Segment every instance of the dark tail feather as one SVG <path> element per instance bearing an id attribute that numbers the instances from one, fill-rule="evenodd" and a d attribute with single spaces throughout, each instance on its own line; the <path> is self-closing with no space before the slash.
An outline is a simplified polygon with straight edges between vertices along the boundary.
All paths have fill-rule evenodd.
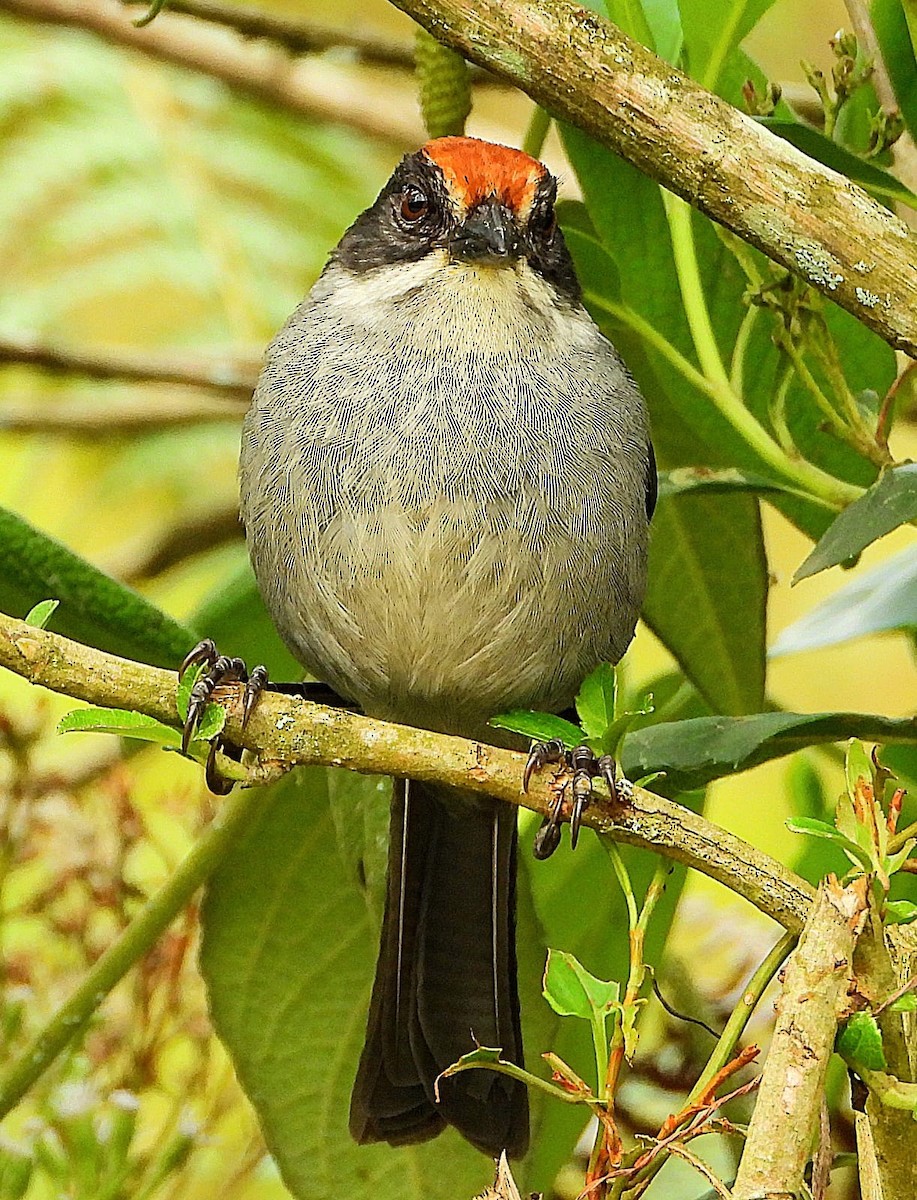
<path id="1" fill-rule="evenodd" d="M 523 1155 L 528 1143 L 528 1105 L 524 1084 L 485 1070 L 475 1070 L 441 1081 L 437 1104 L 433 1083 L 442 1070 L 478 1045 L 502 1048 L 504 1058 L 523 1065 L 516 976 L 515 933 L 516 813 L 512 806 L 487 802 L 463 793 L 396 781 L 392 809 L 387 898 L 365 1045 L 351 1101 L 350 1129 L 357 1142 L 388 1141 L 393 1145 L 428 1140 L 449 1123 L 478 1148 L 496 1158 L 504 1148 L 513 1158 Z"/>

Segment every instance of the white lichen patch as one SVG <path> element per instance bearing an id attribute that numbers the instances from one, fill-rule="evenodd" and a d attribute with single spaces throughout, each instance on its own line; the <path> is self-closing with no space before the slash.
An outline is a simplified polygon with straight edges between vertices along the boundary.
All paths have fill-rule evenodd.
<path id="1" fill-rule="evenodd" d="M 285 731 L 295 725 L 295 718 L 290 713 L 282 713 L 277 718 L 275 724 L 276 729 L 280 732 Z"/>
<path id="2" fill-rule="evenodd" d="M 861 287 L 855 287 L 855 294 L 858 301 L 865 307 L 870 308 L 874 308 L 882 303 L 879 296 Z"/>
<path id="3" fill-rule="evenodd" d="M 859 260 L 853 264 L 853 270 L 866 274 L 875 269 L 875 264 L 868 263 L 863 260 Z"/>
<path id="4" fill-rule="evenodd" d="M 836 270 L 840 264 L 817 243 L 808 241 L 801 243 L 797 242 L 792 254 L 801 271 L 810 282 L 828 290 L 836 290 L 839 284 L 843 282 L 844 276 Z"/>

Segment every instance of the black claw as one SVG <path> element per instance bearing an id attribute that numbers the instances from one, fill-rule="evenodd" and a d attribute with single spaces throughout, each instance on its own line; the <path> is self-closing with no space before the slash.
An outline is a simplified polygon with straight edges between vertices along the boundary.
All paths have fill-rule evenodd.
<path id="1" fill-rule="evenodd" d="M 254 667 L 247 679 L 243 699 L 243 705 L 242 724 L 243 728 L 247 725 L 252 712 L 268 684 L 268 672 L 264 664 Z"/>
<path id="2" fill-rule="evenodd" d="M 560 763 L 565 761 L 566 755 L 564 744 L 558 738 L 543 742 L 533 741 L 523 775 L 523 791 L 527 793 L 530 780 L 533 773 L 551 763 Z"/>
<path id="3" fill-rule="evenodd" d="M 219 774 L 216 763 L 216 759 L 219 748 L 220 738 L 215 738 L 211 741 L 205 768 L 205 781 L 209 790 L 214 794 L 222 796 L 228 794 L 234 786 L 234 781 L 226 779 Z"/>
<path id="4" fill-rule="evenodd" d="M 533 854 L 536 859 L 542 861 L 550 857 L 558 847 L 561 835 L 560 826 L 549 818 L 545 818 L 535 837 L 533 848 Z"/>
<path id="5" fill-rule="evenodd" d="M 207 638 L 200 641 L 186 656 L 179 668 L 178 673 L 181 677 L 192 665 L 206 665 L 210 667 L 215 663 L 218 657 L 216 646 L 212 639 Z"/>

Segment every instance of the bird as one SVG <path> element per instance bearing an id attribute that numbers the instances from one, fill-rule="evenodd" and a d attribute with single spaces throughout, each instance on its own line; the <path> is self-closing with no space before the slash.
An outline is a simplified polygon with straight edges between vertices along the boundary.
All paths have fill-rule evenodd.
<path id="1" fill-rule="evenodd" d="M 243 430 L 240 463 L 241 514 L 256 582 L 281 637 L 305 669 L 372 717 L 487 741 L 489 717 L 516 707 L 559 712 L 569 706 L 582 679 L 600 662 L 617 662 L 632 638 L 645 590 L 649 523 L 656 497 L 656 472 L 645 401 L 622 359 L 588 314 L 556 213 L 557 181 L 542 163 L 520 150 L 462 135 L 432 140 L 402 159 L 374 203 L 344 233 L 317 282 L 270 344 Z M 358 1142 L 414 1143 L 452 1127 L 491 1157 L 524 1155 L 530 1139 L 526 1087 L 514 1078 L 480 1069 L 439 1080 L 442 1071 L 477 1045 L 499 1047 L 504 1059 L 523 1065 L 515 943 L 516 808 L 458 789 L 396 779 L 393 786 L 386 900 L 365 1042 L 351 1098 L 350 1131 Z"/>

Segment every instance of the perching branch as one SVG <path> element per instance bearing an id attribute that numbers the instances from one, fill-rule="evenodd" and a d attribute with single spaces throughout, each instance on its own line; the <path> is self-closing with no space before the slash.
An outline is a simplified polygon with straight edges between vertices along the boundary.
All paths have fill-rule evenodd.
<path id="1" fill-rule="evenodd" d="M 518 85 L 555 117 L 574 123 L 647 174 L 809 282 L 895 346 L 917 355 L 917 239 L 901 221 L 845 178 L 808 157 L 659 58 L 599 16 L 567 0 L 391 0 L 437 37 L 477 64 Z"/>
<path id="2" fill-rule="evenodd" d="M 264 695 L 245 730 L 241 728 L 237 688 L 227 689 L 227 737 L 256 756 L 248 771 L 250 782 L 262 782 L 298 765 L 333 765 L 364 773 L 409 777 L 473 790 L 546 814 L 554 794 L 549 771 L 534 779 L 528 795 L 521 792 L 524 755 L 477 742 L 382 722 L 276 693 Z M 638 788 L 633 803 L 627 807 L 596 803 L 586 813 L 586 822 L 602 834 L 658 852 L 722 882 L 793 932 L 801 928 L 811 903 L 812 889 L 781 864 L 686 808 Z M 0 614 L 0 664 L 33 682 L 96 705 L 133 709 L 174 725 L 179 724 L 175 704 L 176 676 L 171 672 L 120 659 Z"/>
<path id="3" fill-rule="evenodd" d="M 425 141 L 423 126 L 413 106 L 402 103 L 402 89 L 388 98 L 380 80 L 365 80 L 351 70 L 317 57 L 295 60 L 283 48 L 263 42 L 254 43 L 231 30 L 168 11 L 144 28 L 135 28 L 129 11 L 116 0 L 0 0 L 0 9 L 29 20 L 85 29 L 112 43 L 217 78 L 229 86 L 283 110 L 310 118 L 345 125 L 405 151 Z"/>
<path id="4" fill-rule="evenodd" d="M 0 337 L 0 366 L 24 365 L 55 375 L 69 375 L 98 380 L 179 385 L 218 393 L 227 398 L 249 401 L 257 380 L 260 363 L 254 360 L 248 362 L 227 357 L 178 356 L 167 358 L 163 355 L 138 352 L 112 352 L 71 348 L 45 343 L 34 338 L 7 334 Z"/>

